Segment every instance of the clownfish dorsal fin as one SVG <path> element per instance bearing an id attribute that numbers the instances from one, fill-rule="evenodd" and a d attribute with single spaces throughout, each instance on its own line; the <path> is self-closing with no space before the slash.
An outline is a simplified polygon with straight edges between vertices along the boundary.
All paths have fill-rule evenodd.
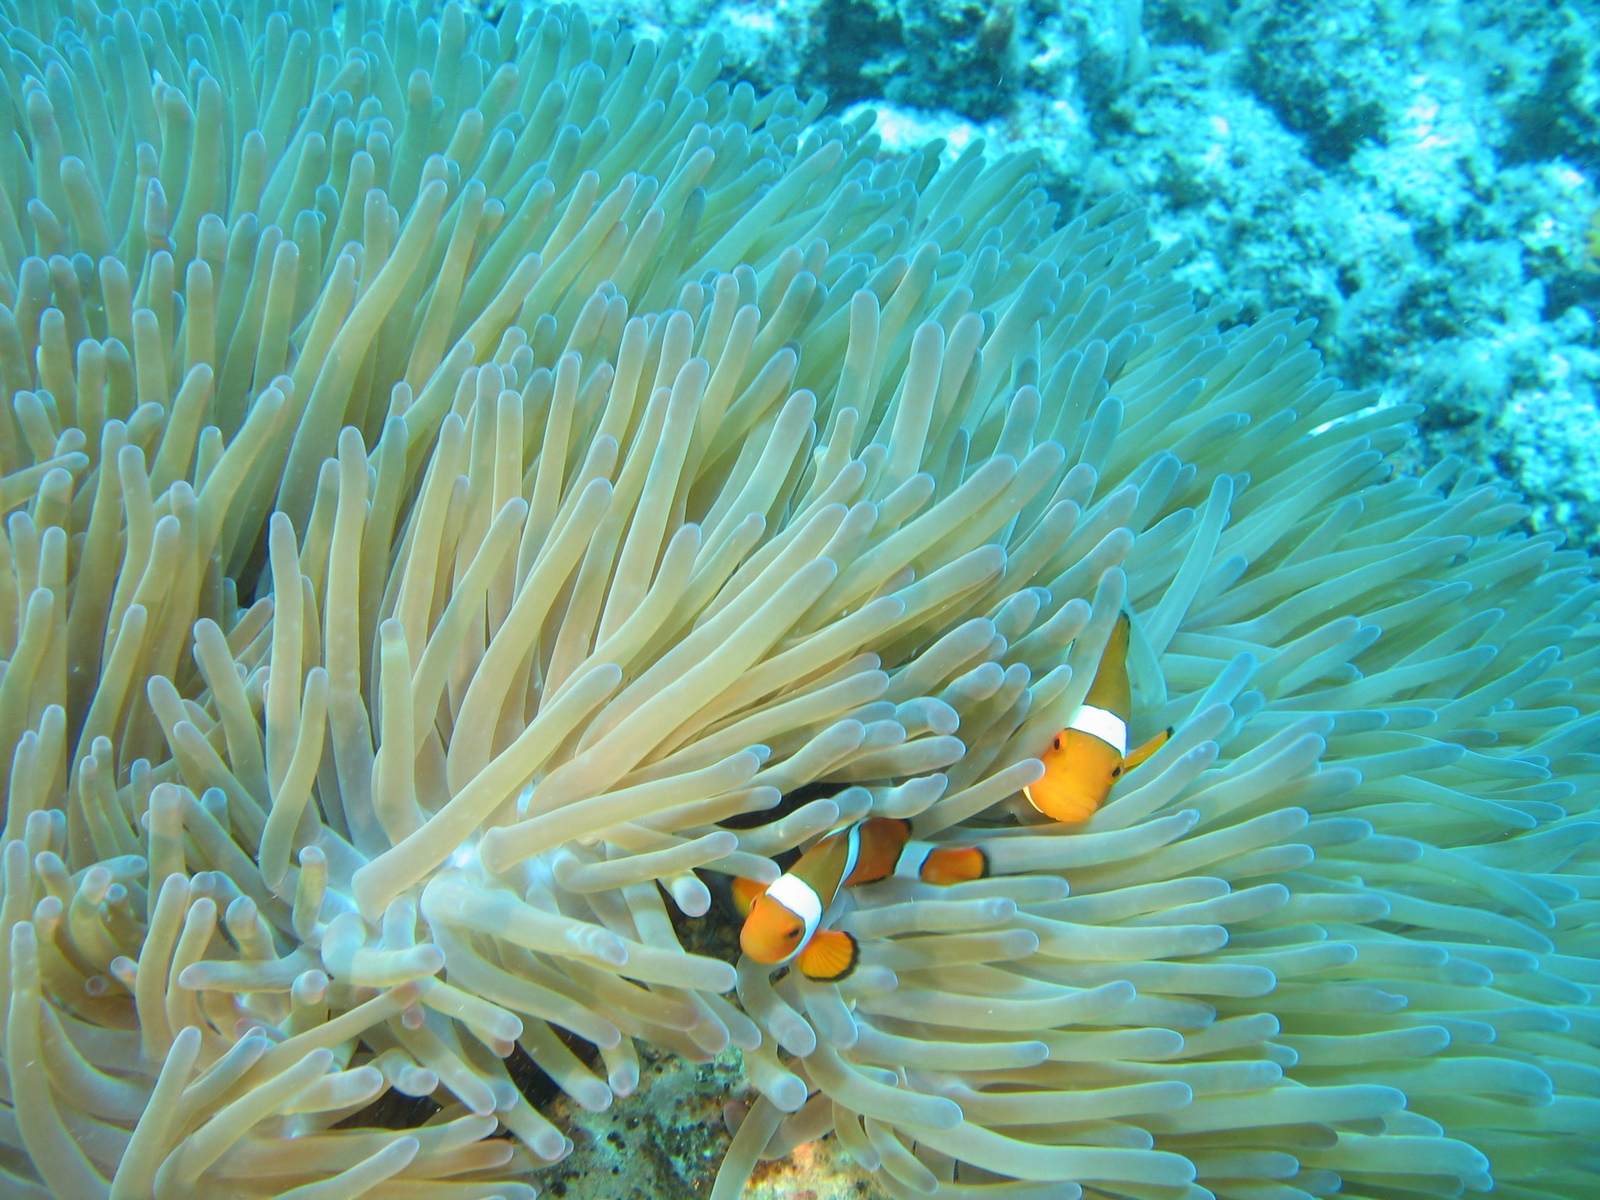
<path id="1" fill-rule="evenodd" d="M 860 842 L 859 822 L 829 833 L 809 848 L 790 869 L 789 873 L 798 877 L 811 887 L 820 899 L 824 908 L 831 904 L 844 882 L 854 869 L 859 856 Z"/>
<path id="2" fill-rule="evenodd" d="M 769 886 L 748 878 L 736 876 L 731 879 L 730 889 L 735 907 L 741 918 L 747 919 L 757 899 L 766 893 Z"/>
<path id="3" fill-rule="evenodd" d="M 1130 719 L 1132 706 L 1127 664 L 1131 620 L 1125 610 L 1118 615 L 1100 660 L 1094 679 L 1084 700 L 1084 704 L 1110 712 L 1125 722 Z"/>
<path id="4" fill-rule="evenodd" d="M 1146 634 L 1143 623 L 1136 614 L 1124 613 L 1129 619 L 1129 640 L 1126 661 L 1133 709 L 1144 713 L 1164 708 L 1169 701 L 1165 675 L 1160 666 L 1159 655 Z"/>
<path id="5" fill-rule="evenodd" d="M 847 887 L 881 881 L 896 872 L 897 863 L 911 833 L 911 821 L 900 818 L 875 817 L 864 820 L 856 826 L 859 848 L 853 868 L 844 882 Z"/>

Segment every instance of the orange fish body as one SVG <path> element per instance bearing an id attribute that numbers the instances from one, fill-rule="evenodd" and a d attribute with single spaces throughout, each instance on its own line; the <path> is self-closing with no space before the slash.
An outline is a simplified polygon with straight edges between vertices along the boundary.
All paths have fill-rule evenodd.
<path id="1" fill-rule="evenodd" d="M 820 930 L 821 917 L 842 887 L 874 882 L 896 875 L 946 885 L 982 877 L 988 868 L 981 848 L 940 846 L 910 840 L 910 822 L 891 818 L 870 818 L 832 832 L 817 842 L 776 882 L 764 889 L 748 880 L 734 879 L 735 897 L 748 908 L 740 939 L 742 949 L 753 961 L 774 965 L 795 960 L 802 973 L 817 981 L 844 979 L 856 965 L 856 940 L 846 932 Z"/>
<path id="2" fill-rule="evenodd" d="M 1119 778 L 1154 753 L 1172 735 L 1170 729 L 1129 753 L 1128 740 L 1132 701 L 1127 665 L 1130 619 L 1124 612 L 1115 625 L 1087 695 L 1066 728 L 1059 732 L 1041 758 L 1046 773 L 1039 781 L 1023 789 L 1025 798 L 1041 813 L 1064 824 L 1086 821 L 1102 806 Z"/>

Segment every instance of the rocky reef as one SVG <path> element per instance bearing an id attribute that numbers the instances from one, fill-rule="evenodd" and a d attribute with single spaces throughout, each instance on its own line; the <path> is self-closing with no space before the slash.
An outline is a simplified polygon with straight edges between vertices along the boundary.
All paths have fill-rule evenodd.
<path id="1" fill-rule="evenodd" d="M 638 25 L 722 36 L 735 73 L 762 87 L 826 88 L 833 106 L 877 108 L 882 131 L 910 145 L 940 134 L 955 148 L 981 136 L 993 149 L 1038 148 L 1051 190 L 1072 211 L 1122 189 L 1148 199 L 1158 237 L 1189 240 L 1196 250 L 1183 276 L 1202 295 L 1243 300 L 1247 319 L 1288 306 L 1319 320 L 1315 342 L 1333 372 L 1353 386 L 1381 389 L 1388 402 L 1424 404 L 1413 466 L 1421 469 L 1452 453 L 1509 478 L 1529 499 L 1535 529 L 1558 529 L 1589 547 L 1600 539 L 1600 357 L 1595 325 L 1600 296 L 1600 30 L 1593 5 L 1479 0 L 1439 3 L 1312 0 L 1108 0 L 979 4 L 960 0 L 785 0 L 772 4 L 695 0 L 596 0 L 589 9 Z"/>

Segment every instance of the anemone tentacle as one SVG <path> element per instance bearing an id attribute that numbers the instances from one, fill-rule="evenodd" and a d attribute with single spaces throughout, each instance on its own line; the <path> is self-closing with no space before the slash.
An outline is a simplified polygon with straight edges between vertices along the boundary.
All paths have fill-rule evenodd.
<path id="1" fill-rule="evenodd" d="M 573 1143 L 518 1091 L 505 1060 L 524 1054 L 579 1106 L 598 1111 L 639 1086 L 639 1041 L 699 1062 L 738 1047 L 753 1091 L 712 1196 L 732 1200 L 757 1162 L 829 1133 L 894 1196 L 1285 1200 L 1334 1194 L 1378 1200 L 1489 1190 L 1519 1200 L 1587 1197 L 1600 1156 L 1599 855 L 1600 626 L 1589 558 L 1519 529 L 1525 510 L 1503 484 L 1448 461 L 1419 479 L 1392 469 L 1416 411 L 1323 378 L 1307 320 L 1194 301 L 1135 203 L 1117 197 L 1063 222 L 1026 156 L 886 152 L 870 121 L 721 79 L 716 38 L 696 51 L 516 0 L 491 19 L 455 2 L 61 4 L 0 2 L 0 784 L 4 784 L 0 1190 L 13 1197 L 526 1197 Z M 845 890 L 823 920 L 859 939 L 861 966 L 834 984 L 699 953 L 681 931 L 718 921 L 707 878 L 777 879 L 776 857 L 869 814 L 911 819 L 917 838 L 984 847 L 993 876 L 942 888 L 903 878 Z M 1082 825 L 1034 824 L 1016 798 L 1080 703 L 1120 613 L 1132 611 L 1133 743 L 1170 725 L 1175 735 Z M 362 1123 L 388 1091 L 442 1106 L 411 1131 Z"/>

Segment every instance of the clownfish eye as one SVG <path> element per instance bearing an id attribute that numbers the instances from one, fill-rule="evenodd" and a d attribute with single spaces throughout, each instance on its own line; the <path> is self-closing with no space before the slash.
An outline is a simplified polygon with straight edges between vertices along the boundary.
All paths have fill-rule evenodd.
<path id="1" fill-rule="evenodd" d="M 1059 751 L 1062 747 L 1062 738 L 1060 734 L 1057 734 L 1054 738 L 1052 744 L 1053 749 Z"/>
<path id="2" fill-rule="evenodd" d="M 1113 768 L 1111 774 L 1113 778 L 1119 777 L 1122 772 L 1122 768 L 1120 765 Z"/>

